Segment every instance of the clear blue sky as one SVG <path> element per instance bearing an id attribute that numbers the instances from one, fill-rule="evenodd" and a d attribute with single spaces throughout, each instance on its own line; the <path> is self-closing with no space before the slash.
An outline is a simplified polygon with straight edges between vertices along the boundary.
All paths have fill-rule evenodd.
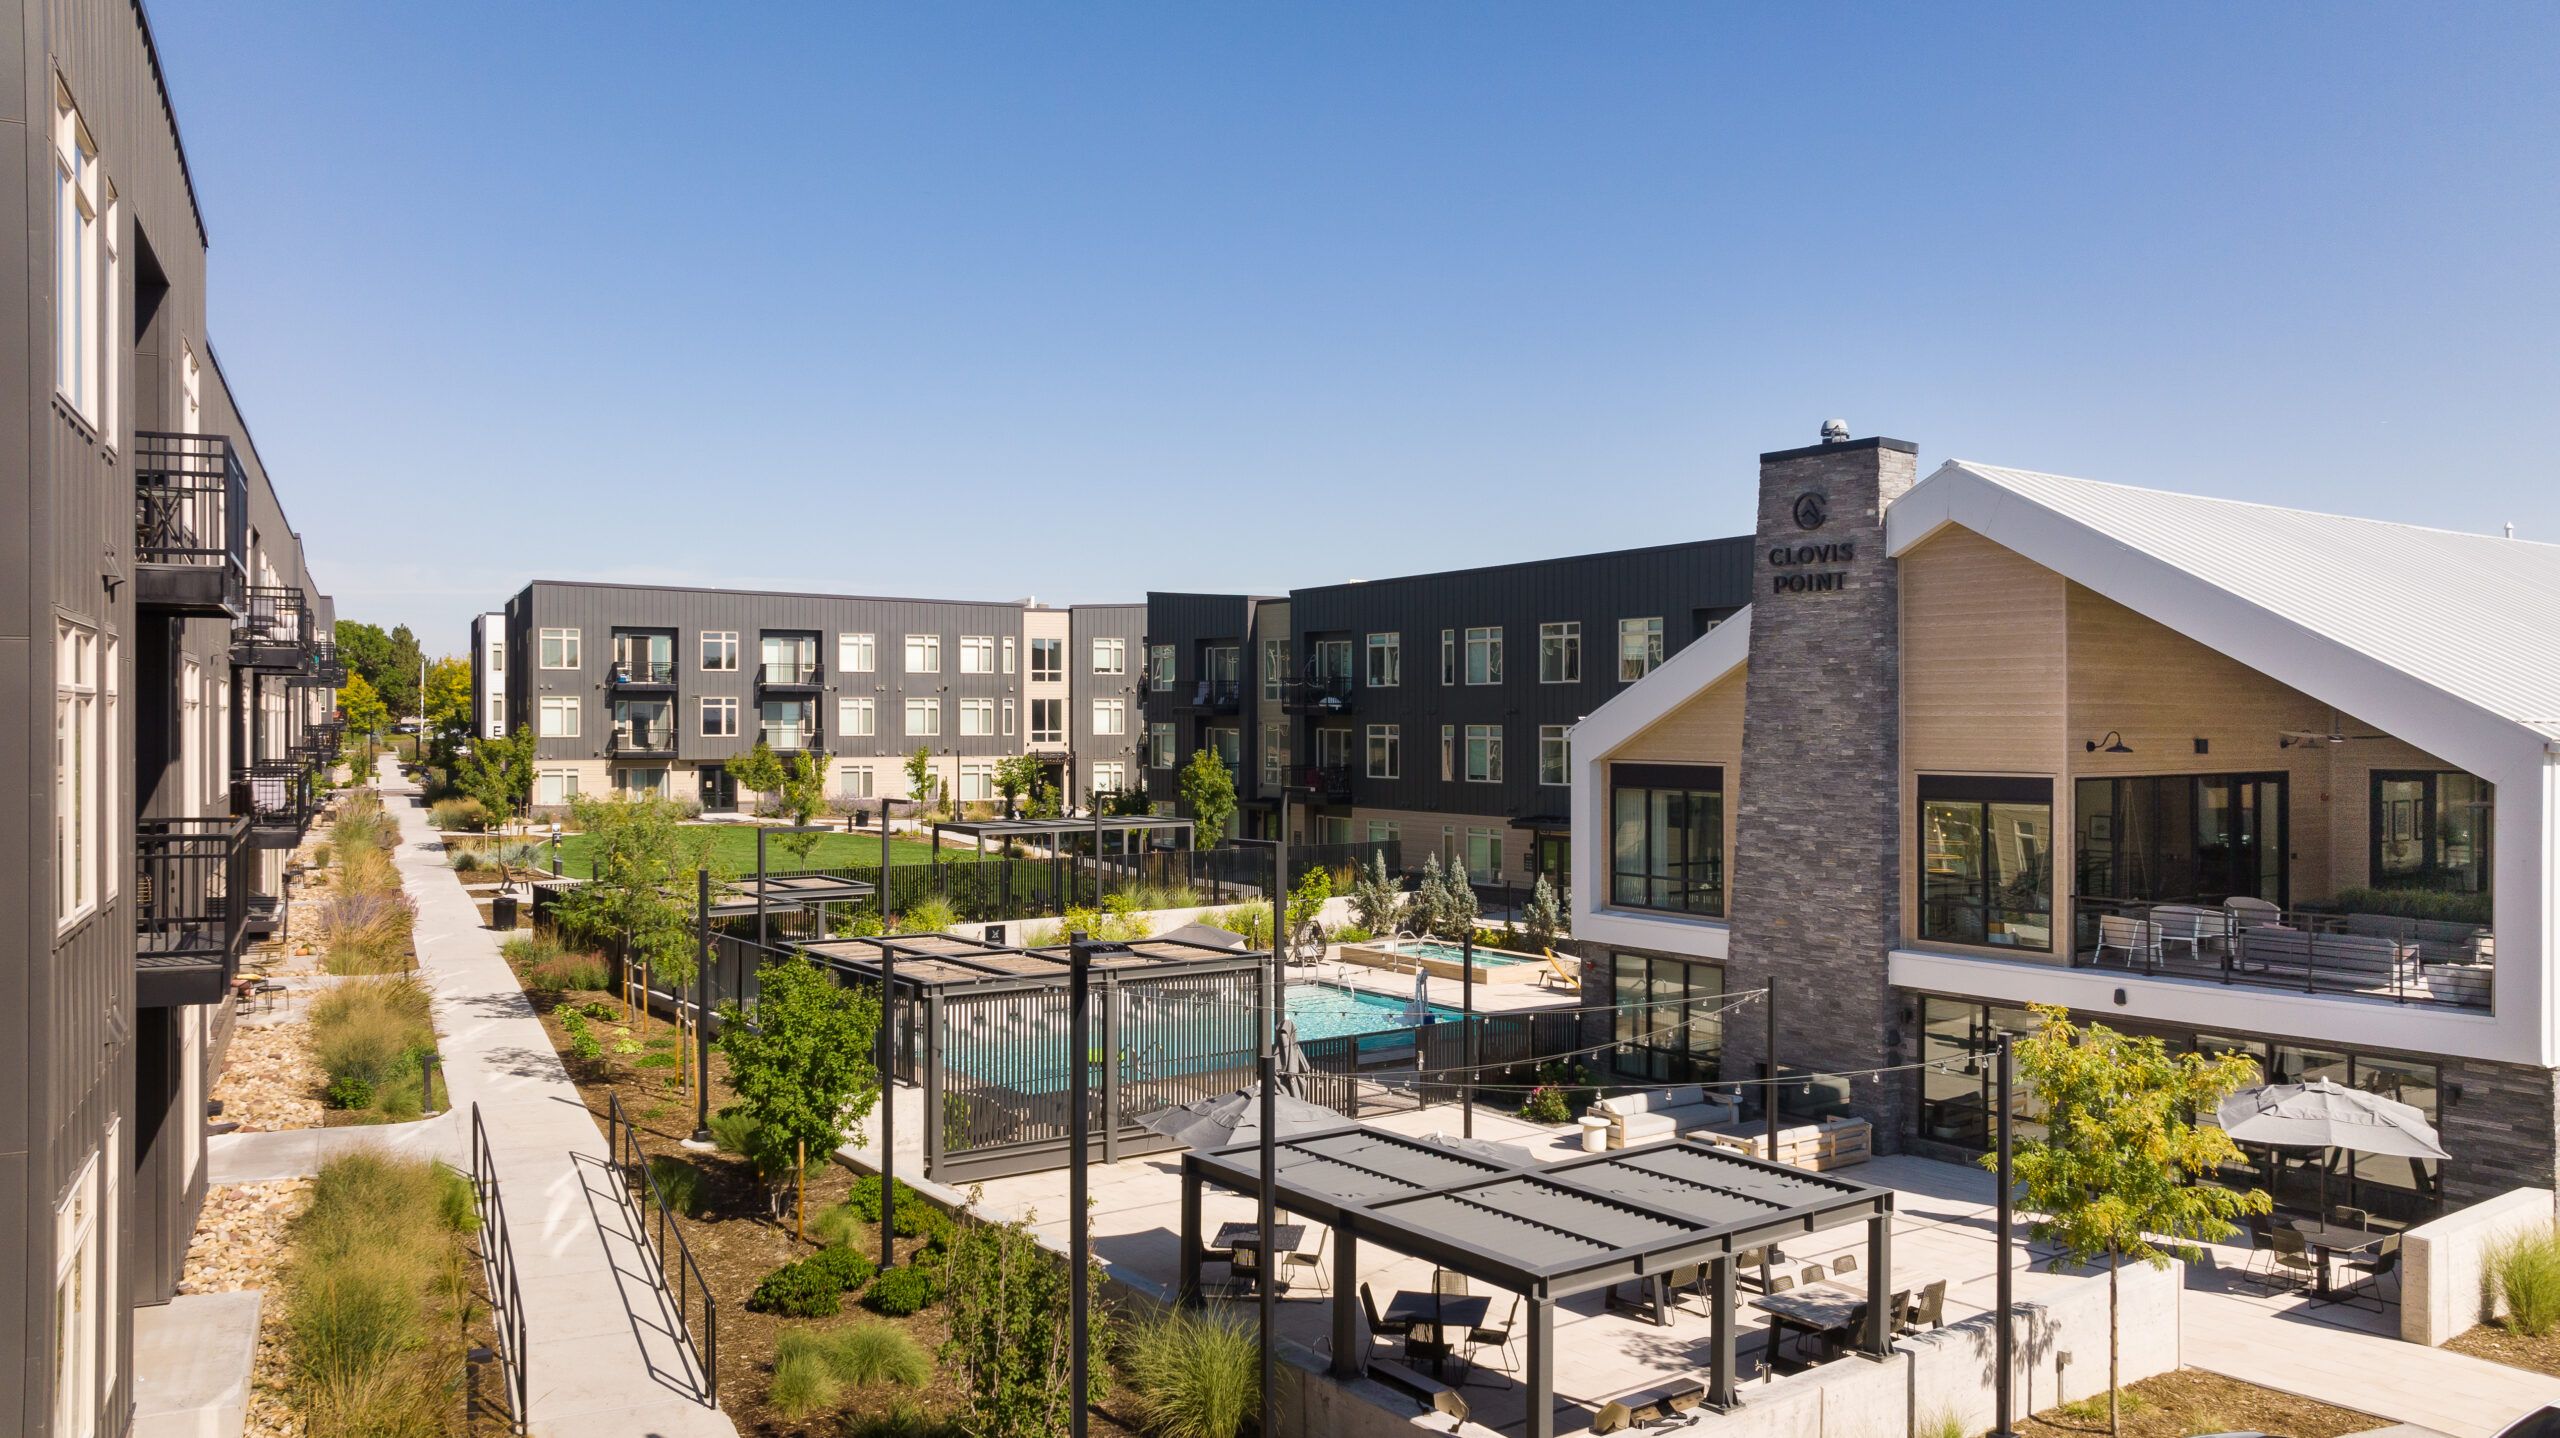
<path id="1" fill-rule="evenodd" d="M 460 649 L 462 624 L 536 575 L 1080 602 L 1182 588 L 1259 590 L 1742 532 L 1758 451 L 1810 442 L 1826 415 L 1951 456 L 2451 527 L 2560 539 L 2560 187 L 2557 6 L 2504 6 L 1544 6 L 301 4 L 158 0 L 152 8 L 212 238 L 214 341 L 342 616 L 416 624 L 432 649 Z"/>

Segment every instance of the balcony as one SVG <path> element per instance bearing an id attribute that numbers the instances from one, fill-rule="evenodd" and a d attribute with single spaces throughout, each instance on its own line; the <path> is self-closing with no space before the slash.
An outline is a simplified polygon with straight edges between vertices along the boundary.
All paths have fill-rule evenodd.
<path id="1" fill-rule="evenodd" d="M 325 763 L 337 754 L 344 727 L 344 721 L 333 717 L 312 722 L 290 747 L 293 753 L 314 763 Z"/>
<path id="2" fill-rule="evenodd" d="M 1350 803 L 1353 798 L 1353 771 L 1347 766 L 1303 766 L 1293 770 L 1291 788 L 1320 803 Z"/>
<path id="3" fill-rule="evenodd" d="M 676 664 L 671 660 L 636 659 L 615 662 L 608 671 L 608 685 L 618 689 L 673 688 L 676 682 Z"/>
<path id="4" fill-rule="evenodd" d="M 663 758 L 675 755 L 677 744 L 675 729 L 671 722 L 660 721 L 655 723 L 641 722 L 616 723 L 609 737 L 608 752 L 610 758 Z"/>
<path id="5" fill-rule="evenodd" d="M 766 689 L 817 690 L 824 687 L 823 667 L 813 660 L 760 664 L 757 676 L 758 687 Z"/>
<path id="6" fill-rule="evenodd" d="M 332 689 L 343 688 L 347 679 L 347 671 L 343 660 L 337 652 L 333 639 L 323 637 L 316 640 L 309 648 L 304 675 L 312 683 Z"/>
<path id="7" fill-rule="evenodd" d="M 143 819 L 136 830 L 137 870 L 134 892 L 137 1000 L 144 1008 L 220 1002 L 233 974 L 247 931 L 250 895 L 248 821 L 241 817 Z"/>
<path id="8" fill-rule="evenodd" d="M 2488 926 L 2382 915 L 2275 909 L 2273 905 L 2236 910 L 2197 902 L 2146 902 L 2083 897 L 2073 900 L 2078 931 L 2072 961 L 2074 967 L 2121 968 L 2146 975 L 2208 980 L 2234 986 L 2383 999 L 2399 1003 L 2482 1010 L 2491 1008 L 2494 992 L 2495 938 Z"/>
<path id="9" fill-rule="evenodd" d="M 140 606 L 186 617 L 228 617 L 236 621 L 243 615 L 247 558 L 247 504 L 245 472 L 226 436 L 143 432 L 134 435 L 136 598 Z"/>
<path id="10" fill-rule="evenodd" d="M 819 751 L 822 734 L 817 725 L 767 724 L 760 727 L 759 734 L 764 743 L 776 753 L 787 754 Z"/>
<path id="11" fill-rule="evenodd" d="M 290 849 L 299 842 L 314 812 L 313 789 L 309 767 L 293 758 L 256 760 L 232 785 L 232 814 L 247 819 L 251 845 L 263 849 Z"/>
<path id="12" fill-rule="evenodd" d="M 1282 688 L 1282 703 L 1285 712 L 1333 714 L 1350 712 L 1354 706 L 1354 682 L 1350 675 L 1318 675 L 1289 681 Z"/>
<path id="13" fill-rule="evenodd" d="M 311 660 L 313 641 L 311 615 L 303 590 L 292 586 L 250 586 L 246 591 L 246 606 L 233 628 L 232 659 L 240 667 L 272 672 L 305 672 Z"/>
<path id="14" fill-rule="evenodd" d="M 1242 699 L 1242 687 L 1239 680 L 1232 678 L 1198 680 L 1193 687 L 1187 707 L 1196 712 L 1208 714 L 1233 714 L 1240 710 Z"/>

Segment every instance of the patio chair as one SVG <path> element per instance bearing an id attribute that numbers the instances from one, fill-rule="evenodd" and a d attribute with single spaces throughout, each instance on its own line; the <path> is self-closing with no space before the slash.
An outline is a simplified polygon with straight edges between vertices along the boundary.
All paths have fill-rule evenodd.
<path id="1" fill-rule="evenodd" d="M 1579 992 L 1581 984 L 1580 975 L 1566 966 L 1550 949 L 1545 954 L 1545 965 L 1537 976 L 1542 987 L 1553 989 L 1562 989 Z"/>
<path id="2" fill-rule="evenodd" d="M 1382 1320 L 1371 1286 L 1363 1281 L 1359 1286 L 1359 1296 L 1371 1333 L 1383 1337 L 1402 1337 L 1407 1335 L 1412 1325 L 1408 1321 L 1400 1320 L 1392 1323 Z"/>
<path id="3" fill-rule="evenodd" d="M 2398 1273 L 2402 1242 L 2401 1235 L 2394 1235 L 2384 1239 L 2376 1252 L 2370 1257 L 2359 1255 L 2348 1258 L 2344 1265 L 2352 1271 L 2364 1275 L 2366 1282 L 2355 1285 L 2360 1289 L 2370 1283 L 2377 1309 L 2385 1306 L 2381 1291 L 2381 1281 L 2387 1277 L 2391 1279 L 2396 1299 L 2399 1285 Z"/>
<path id="4" fill-rule="evenodd" d="M 1844 1253 L 1831 1262 L 1830 1271 L 1834 1278 L 1853 1273 L 1857 1270 L 1857 1260 L 1854 1254 Z"/>
<path id="5" fill-rule="evenodd" d="M 1471 1291 L 1465 1274 L 1446 1269 L 1435 1269 L 1433 1280 L 1433 1292 L 1444 1297 L 1468 1297 Z"/>
<path id="6" fill-rule="evenodd" d="M 1933 1329 L 1943 1326 L 1947 1282 L 1942 1278 L 1926 1284 L 1920 1291 L 1919 1298 L 1905 1310 L 1906 1317 L 1903 1326 L 1906 1331 L 1917 1331 L 1924 1325 Z"/>
<path id="7" fill-rule="evenodd" d="M 2244 896 L 2231 896 L 2224 900 L 2223 907 L 2232 916 L 2234 927 L 2241 929 L 2282 923 L 2283 910 L 2275 904 L 2259 898 Z"/>
<path id="8" fill-rule="evenodd" d="M 1805 1265 L 1800 1271 L 1798 1281 L 1801 1285 L 1810 1287 L 1823 1281 L 1827 1275 L 1823 1265 L 1817 1262 Z"/>
<path id="9" fill-rule="evenodd" d="M 2145 966 L 2156 959 L 2159 943 L 2159 927 L 2151 921 L 2116 915 L 2100 915 L 2099 920 L 2099 941 L 2092 955 L 2092 965 L 2103 963 L 2110 948 L 2124 954 L 2126 967 Z"/>
<path id="10" fill-rule="evenodd" d="M 1787 1275 L 1780 1273 L 1772 1275 L 1769 1291 L 1774 1294 L 1792 1291 L 1795 1286 L 1795 1280 Z"/>
<path id="11" fill-rule="evenodd" d="M 1464 1356 L 1470 1375 L 1477 1364 L 1475 1349 L 1487 1346 L 1494 1347 L 1505 1362 L 1498 1371 L 1516 1373 L 1519 1365 L 1512 1349 L 1521 1299 L 1515 1293 L 1509 1309 L 1500 1323 L 1471 1329 L 1463 1340 L 1466 1351 Z"/>
<path id="12" fill-rule="evenodd" d="M 2165 960 L 2167 948 L 2174 945 L 2184 946 L 2191 961 L 2201 961 L 2207 944 L 2217 944 L 2226 937 L 2230 920 L 2225 913 L 2187 905 L 2164 905 L 2152 910 L 2149 917 L 2155 927 L 2157 943 Z"/>
<path id="13" fill-rule="evenodd" d="M 1329 1277 L 1324 1259 L 1329 1237 L 1329 1228 L 1318 1227 L 1318 1246 L 1312 1251 L 1286 1252 L 1280 1256 L 1278 1276 L 1284 1285 L 1296 1282 L 1307 1282 L 1318 1294 L 1327 1293 Z"/>
<path id="14" fill-rule="evenodd" d="M 2302 1280 L 2316 1280 L 2319 1270 L 2318 1264 L 2311 1254 L 2304 1236 L 2292 1227 L 2276 1227 L 2268 1231 L 2273 1267 L 2295 1275 L 2297 1288 Z"/>
<path id="15" fill-rule="evenodd" d="M 2341 1204 L 2332 1206 L 2329 1212 L 2329 1222 L 2337 1226 L 2370 1229 L 2372 1225 L 2369 1212 L 2359 1207 Z"/>

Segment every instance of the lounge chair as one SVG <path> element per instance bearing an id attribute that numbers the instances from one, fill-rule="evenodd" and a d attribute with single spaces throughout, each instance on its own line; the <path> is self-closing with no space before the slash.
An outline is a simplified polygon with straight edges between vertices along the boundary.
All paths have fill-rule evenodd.
<path id="1" fill-rule="evenodd" d="M 1544 952 L 1545 968 L 1537 975 L 1542 987 L 1567 989 L 1578 992 L 1581 986 L 1580 975 L 1567 967 L 1551 949 Z"/>
<path id="2" fill-rule="evenodd" d="M 2161 931 L 2150 921 L 2117 915 L 2100 915 L 2099 920 L 2099 941 L 2092 956 L 2092 964 L 2102 963 L 2110 948 L 2122 954 L 2128 967 L 2141 966 L 2147 967 L 2157 961 Z"/>

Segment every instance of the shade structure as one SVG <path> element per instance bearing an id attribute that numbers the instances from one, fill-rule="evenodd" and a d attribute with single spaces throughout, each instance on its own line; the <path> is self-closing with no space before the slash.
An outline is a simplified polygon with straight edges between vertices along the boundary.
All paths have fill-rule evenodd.
<path id="1" fill-rule="evenodd" d="M 1163 1110 L 1140 1121 L 1148 1129 L 1194 1149 L 1218 1149 L 1261 1142 L 1261 1087 L 1258 1082 L 1223 1096 Z M 1275 1139 L 1283 1141 L 1308 1134 L 1339 1129 L 1346 1123 L 1341 1114 L 1291 1096 L 1284 1089 L 1273 1094 Z"/>
<path id="2" fill-rule="evenodd" d="M 1201 923 L 1188 923 L 1157 937 L 1164 940 L 1189 944 L 1203 945 L 1238 952 L 1246 951 L 1247 943 L 1242 935 Z"/>
<path id="3" fill-rule="evenodd" d="M 2222 1101 L 2217 1115 L 2221 1126 L 2235 1142 L 2280 1147 L 2338 1149 L 2373 1155 L 2442 1160 L 2448 1157 L 2434 1129 L 2416 1107 L 2383 1096 L 2322 1079 L 2300 1084 L 2269 1085 L 2234 1093 Z"/>

